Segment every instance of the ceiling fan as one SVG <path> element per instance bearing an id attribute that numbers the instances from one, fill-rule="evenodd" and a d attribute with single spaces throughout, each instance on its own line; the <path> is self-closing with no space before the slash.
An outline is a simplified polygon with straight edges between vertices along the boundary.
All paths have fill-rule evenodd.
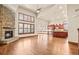
<path id="1" fill-rule="evenodd" d="M 36 9 L 36 13 L 39 14 L 41 11 L 45 11 L 54 6 L 54 4 L 50 4 L 52 5 L 49 5 L 45 7 L 41 7 Z M 38 7 L 39 7 L 39 6 L 38 5 Z"/>
<path id="2" fill-rule="evenodd" d="M 38 8 L 36 11 L 37 14 L 40 13 L 41 9 L 42 8 Z"/>

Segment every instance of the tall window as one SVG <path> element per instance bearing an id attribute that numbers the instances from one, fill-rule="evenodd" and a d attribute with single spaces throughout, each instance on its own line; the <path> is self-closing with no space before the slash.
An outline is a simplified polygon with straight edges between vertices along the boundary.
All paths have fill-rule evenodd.
<path id="1" fill-rule="evenodd" d="M 23 33 L 23 23 L 19 23 L 19 33 Z"/>
<path id="2" fill-rule="evenodd" d="M 27 33 L 25 34 L 30 33 L 34 33 L 34 18 L 35 17 L 24 14 L 20 13 L 18 14 L 19 20 L 20 21 L 18 26 L 19 32 L 18 30 L 19 34 L 23 34 Z"/>

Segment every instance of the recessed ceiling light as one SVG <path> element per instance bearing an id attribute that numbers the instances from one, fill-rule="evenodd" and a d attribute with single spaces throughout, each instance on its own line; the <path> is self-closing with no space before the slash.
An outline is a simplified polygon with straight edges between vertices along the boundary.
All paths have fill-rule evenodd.
<path id="1" fill-rule="evenodd" d="M 40 10 L 40 8 L 36 10 L 36 13 L 40 13 L 41 8 Z"/>
<path id="2" fill-rule="evenodd" d="M 39 13 L 41 11 L 37 10 L 36 12 Z"/>

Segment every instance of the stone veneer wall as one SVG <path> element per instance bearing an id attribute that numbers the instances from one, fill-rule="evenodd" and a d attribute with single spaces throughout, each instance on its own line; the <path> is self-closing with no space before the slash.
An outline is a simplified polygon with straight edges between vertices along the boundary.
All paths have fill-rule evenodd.
<path id="1" fill-rule="evenodd" d="M 5 36 L 5 31 L 9 31 L 12 30 L 13 31 L 13 35 L 14 35 L 15 27 L 15 18 L 14 14 L 11 10 L 6 7 L 2 5 L 0 5 L 0 41 L 6 41 L 4 38 Z M 12 39 L 8 39 L 7 42 L 8 41 Z"/>

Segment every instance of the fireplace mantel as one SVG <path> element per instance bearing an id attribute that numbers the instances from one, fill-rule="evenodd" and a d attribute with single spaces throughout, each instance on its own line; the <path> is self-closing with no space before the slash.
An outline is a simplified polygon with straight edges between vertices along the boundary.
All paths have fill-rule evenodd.
<path id="1" fill-rule="evenodd" d="M 3 29 L 14 29 L 16 28 L 8 27 L 3 27 Z"/>

